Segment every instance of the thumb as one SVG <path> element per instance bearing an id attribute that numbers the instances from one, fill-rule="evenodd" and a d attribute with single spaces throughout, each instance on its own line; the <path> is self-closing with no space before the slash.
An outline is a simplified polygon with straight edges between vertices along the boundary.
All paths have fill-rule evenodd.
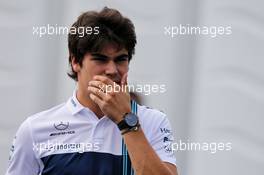
<path id="1" fill-rule="evenodd" d="M 125 73 L 122 78 L 121 81 L 121 85 L 127 85 L 127 81 L 128 73 Z"/>

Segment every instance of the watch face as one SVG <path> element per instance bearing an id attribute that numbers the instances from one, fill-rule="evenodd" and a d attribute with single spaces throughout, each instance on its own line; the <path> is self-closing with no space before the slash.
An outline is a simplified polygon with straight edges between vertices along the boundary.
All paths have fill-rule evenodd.
<path id="1" fill-rule="evenodd" d="M 138 122 L 138 118 L 135 114 L 129 113 L 131 114 L 127 114 L 127 116 L 125 118 L 126 123 L 130 126 L 132 127 L 136 126 L 136 125 Z"/>

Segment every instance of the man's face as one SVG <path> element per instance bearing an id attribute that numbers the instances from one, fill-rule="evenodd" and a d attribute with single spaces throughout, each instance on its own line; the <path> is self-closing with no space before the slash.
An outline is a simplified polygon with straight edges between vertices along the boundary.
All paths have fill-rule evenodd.
<path id="1" fill-rule="evenodd" d="M 82 67 L 78 64 L 76 63 L 72 63 L 75 71 L 77 72 L 78 76 L 78 80 L 79 90 L 83 91 L 86 94 L 89 81 L 91 81 L 95 75 L 102 75 L 107 77 L 118 84 L 120 84 L 122 78 L 124 74 L 128 72 L 129 66 L 128 57 L 128 53 L 126 49 L 117 50 L 117 48 L 113 45 L 107 45 L 101 52 L 95 53 L 87 53 L 84 57 Z"/>

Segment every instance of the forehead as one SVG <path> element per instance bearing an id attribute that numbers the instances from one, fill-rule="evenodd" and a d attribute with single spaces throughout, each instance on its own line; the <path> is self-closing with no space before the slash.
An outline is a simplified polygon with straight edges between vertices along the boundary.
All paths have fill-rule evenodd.
<path id="1" fill-rule="evenodd" d="M 104 46 L 98 53 L 111 57 L 113 57 L 117 55 L 124 54 L 128 54 L 128 52 L 125 48 L 121 48 L 114 44 L 108 44 Z"/>

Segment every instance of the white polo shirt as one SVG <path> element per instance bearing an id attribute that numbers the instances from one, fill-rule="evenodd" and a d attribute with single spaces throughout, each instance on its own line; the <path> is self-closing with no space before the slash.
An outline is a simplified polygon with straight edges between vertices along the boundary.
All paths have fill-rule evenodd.
<path id="1" fill-rule="evenodd" d="M 105 116 L 100 119 L 90 110 L 79 103 L 76 97 L 76 91 L 73 96 L 65 103 L 52 108 L 29 117 L 24 121 L 18 130 L 12 146 L 8 169 L 5 175 L 36 175 L 40 174 L 45 175 L 130 175 L 134 174 L 129 157 L 120 132 L 116 124 Z M 171 146 L 173 139 L 170 123 L 164 113 L 156 110 L 141 106 L 133 102 L 132 107 L 133 112 L 137 113 L 141 127 L 147 139 L 160 158 L 165 162 L 176 164 L 176 160 L 172 151 Z"/>

